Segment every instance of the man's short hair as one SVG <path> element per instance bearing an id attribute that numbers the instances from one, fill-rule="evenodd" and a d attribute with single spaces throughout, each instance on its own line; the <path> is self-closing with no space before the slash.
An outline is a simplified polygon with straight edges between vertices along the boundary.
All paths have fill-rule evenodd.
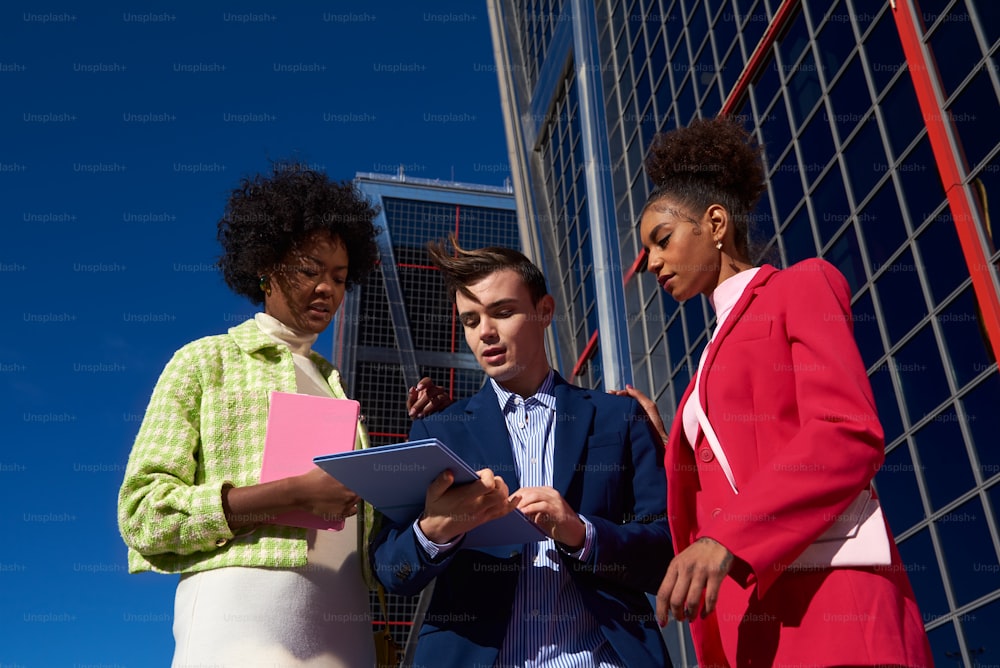
<path id="1" fill-rule="evenodd" d="M 460 247 L 454 235 L 450 235 L 447 242 L 430 242 L 427 246 L 432 264 L 441 270 L 450 298 L 454 303 L 457 291 L 473 300 L 474 297 L 467 287 L 498 271 L 511 270 L 517 273 L 528 288 L 533 304 L 537 304 L 541 298 L 548 294 L 544 276 L 539 268 L 518 250 L 496 246 L 470 250 Z M 453 250 L 449 252 L 449 244 Z"/>

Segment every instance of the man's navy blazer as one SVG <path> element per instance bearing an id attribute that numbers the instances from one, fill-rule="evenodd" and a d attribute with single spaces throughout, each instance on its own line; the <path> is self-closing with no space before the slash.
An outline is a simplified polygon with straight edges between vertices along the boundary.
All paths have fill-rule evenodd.
<path id="1" fill-rule="evenodd" d="M 586 517 L 595 527 L 595 543 L 586 563 L 560 553 L 559 557 L 579 590 L 586 609 L 596 618 L 603 633 L 626 666 L 671 666 L 663 641 L 645 592 L 656 593 L 673 553 L 665 512 L 666 492 L 662 447 L 637 401 L 571 385 L 556 374 L 554 391 L 556 398 L 553 486 L 576 512 Z M 493 666 L 505 636 L 520 572 L 523 544 L 471 549 L 456 548 L 432 561 L 419 545 L 411 525 L 389 524 L 374 539 L 371 552 L 375 572 L 388 591 L 403 595 L 416 595 L 436 577 L 433 593 L 419 637 L 413 666 Z M 504 417 L 490 382 L 477 395 L 412 424 L 410 440 L 436 437 L 476 469 L 489 468 L 503 477 L 512 493 L 520 486 Z"/>

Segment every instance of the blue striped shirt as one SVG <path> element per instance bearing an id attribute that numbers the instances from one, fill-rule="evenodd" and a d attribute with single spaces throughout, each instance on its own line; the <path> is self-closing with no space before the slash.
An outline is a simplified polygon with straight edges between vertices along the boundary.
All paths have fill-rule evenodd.
<path id="1" fill-rule="evenodd" d="M 500 668 L 515 667 L 534 668 L 614 668 L 623 665 L 602 633 L 596 620 L 584 607 L 582 599 L 568 572 L 562 566 L 559 546 L 550 538 L 537 543 L 524 545 L 522 567 L 509 624 L 495 667 Z M 554 375 L 551 371 L 534 395 L 526 399 L 507 391 L 491 379 L 504 417 L 521 487 L 551 486 L 553 482 L 553 459 L 556 400 L 553 392 Z M 585 545 L 575 553 L 562 552 L 562 559 L 572 558 L 585 560 L 592 550 L 595 534 L 592 524 L 582 517 L 586 530 Z M 415 523 L 414 527 L 419 542 L 432 557 L 455 546 L 459 539 L 445 545 L 435 544 L 426 538 Z"/>
<path id="2" fill-rule="evenodd" d="M 553 539 L 526 545 L 510 623 L 497 663 L 497 667 L 520 666 L 535 668 L 611 668 L 622 665 L 591 614 L 585 608 L 579 592 L 561 561 L 567 558 L 586 559 L 593 548 L 594 528 L 584 517 L 586 530 L 584 547 L 576 553 L 559 555 L 560 549 Z M 507 391 L 491 379 L 506 421 L 521 487 L 553 485 L 553 460 L 556 413 L 556 399 L 553 392 L 554 375 L 551 371 L 534 395 L 526 399 Z"/>

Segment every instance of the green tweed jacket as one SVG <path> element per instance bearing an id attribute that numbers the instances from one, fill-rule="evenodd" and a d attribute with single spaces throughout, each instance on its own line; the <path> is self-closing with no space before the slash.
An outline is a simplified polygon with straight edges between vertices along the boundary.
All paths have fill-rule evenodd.
<path id="1" fill-rule="evenodd" d="M 221 502 L 222 485 L 245 486 L 259 482 L 270 391 L 296 392 L 296 382 L 291 350 L 262 333 L 254 320 L 248 320 L 224 334 L 202 338 L 181 347 L 167 364 L 156 385 L 132 449 L 118 501 L 118 526 L 128 549 L 128 571 L 193 572 L 229 566 L 298 567 L 307 564 L 306 529 L 265 524 L 246 534 L 234 535 L 226 521 Z M 337 396 L 344 397 L 337 370 L 317 353 L 311 357 Z"/>

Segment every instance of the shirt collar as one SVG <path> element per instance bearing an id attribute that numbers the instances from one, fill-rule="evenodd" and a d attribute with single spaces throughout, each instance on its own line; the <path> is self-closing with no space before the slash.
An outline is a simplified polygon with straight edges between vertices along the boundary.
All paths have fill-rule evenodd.
<path id="1" fill-rule="evenodd" d="M 720 327 L 739 300 L 742 294 L 758 272 L 760 268 L 754 267 L 731 276 L 717 286 L 709 300 L 716 312 L 717 320 L 716 330 Z"/>
<path id="2" fill-rule="evenodd" d="M 532 399 L 554 410 L 555 406 L 554 383 L 555 375 L 553 370 L 549 368 L 549 372 L 533 396 L 524 398 L 526 403 Z M 507 412 L 514 404 L 515 399 L 519 396 L 505 389 L 492 378 L 489 378 L 490 382 L 495 392 L 502 411 Z"/>

